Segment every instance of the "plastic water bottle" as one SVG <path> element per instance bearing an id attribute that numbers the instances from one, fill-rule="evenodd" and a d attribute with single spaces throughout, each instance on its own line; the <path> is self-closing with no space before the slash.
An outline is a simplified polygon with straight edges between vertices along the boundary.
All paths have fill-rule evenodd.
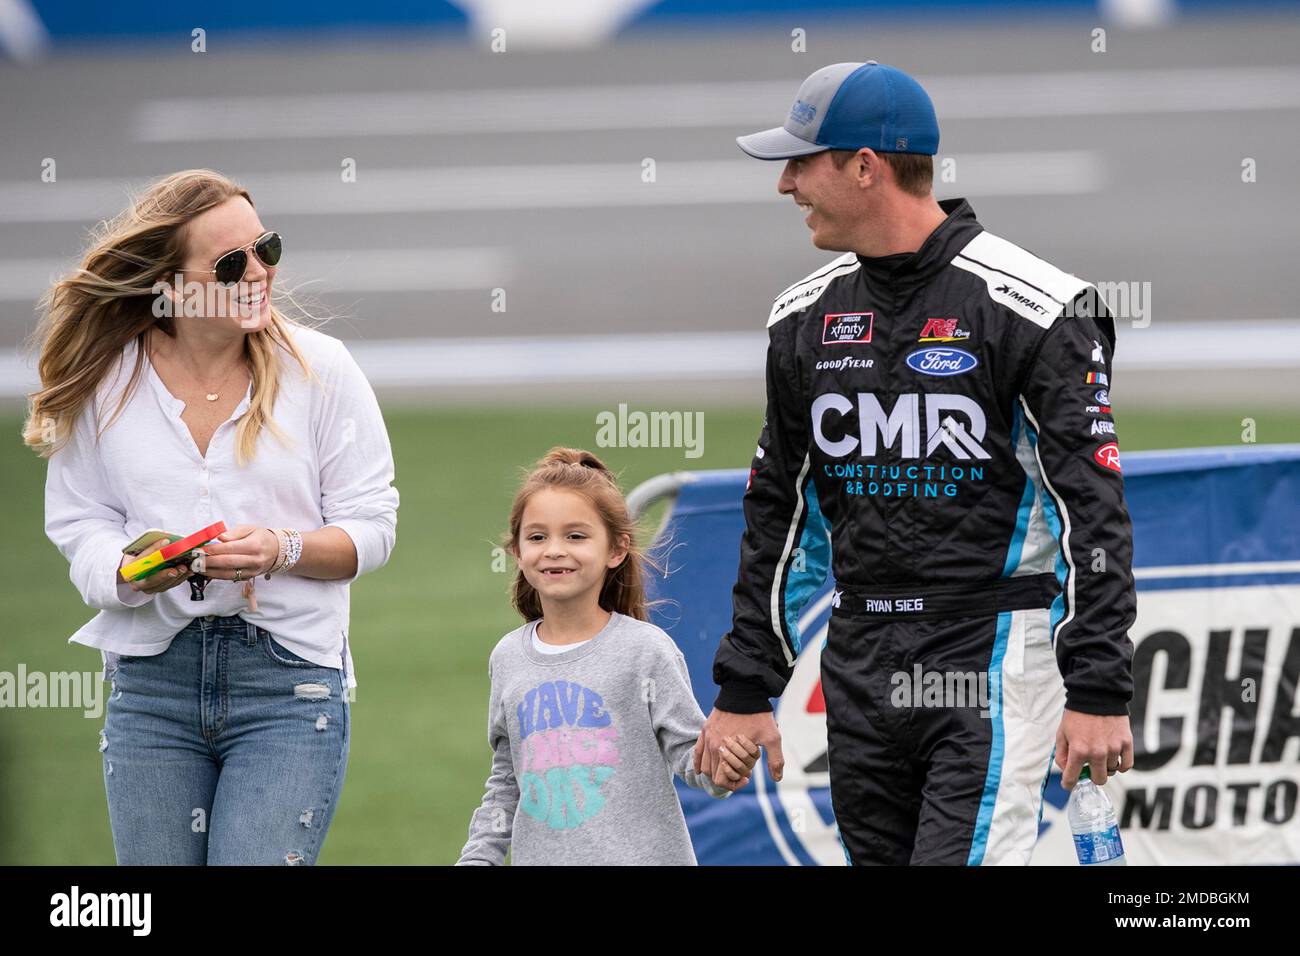
<path id="1" fill-rule="evenodd" d="M 1078 780 L 1069 797 L 1067 812 L 1077 856 L 1081 865 L 1127 865 L 1114 808 L 1104 792 L 1091 780 L 1089 768 L 1086 764 L 1082 769 Z"/>

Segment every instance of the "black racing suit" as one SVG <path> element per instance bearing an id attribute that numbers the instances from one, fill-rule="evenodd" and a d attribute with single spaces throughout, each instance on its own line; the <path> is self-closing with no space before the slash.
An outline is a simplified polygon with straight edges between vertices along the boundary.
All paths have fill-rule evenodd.
<path id="1" fill-rule="evenodd" d="M 799 615 L 831 569 L 837 586 L 820 670 L 826 706 L 832 803 L 849 862 L 1029 862 L 1062 707 L 1086 714 L 1125 715 L 1132 695 L 1130 627 L 1135 616 L 1131 536 L 1108 393 L 1115 327 L 1094 286 L 985 231 L 964 199 L 940 203 L 947 217 L 916 252 L 870 259 L 847 254 L 781 293 L 769 321 L 766 418 L 744 499 L 745 516 L 732 629 L 722 640 L 714 664 L 718 709 L 741 714 L 769 710 L 786 685 L 801 647 Z M 963 684 L 983 691 L 977 706 L 956 696 Z"/>

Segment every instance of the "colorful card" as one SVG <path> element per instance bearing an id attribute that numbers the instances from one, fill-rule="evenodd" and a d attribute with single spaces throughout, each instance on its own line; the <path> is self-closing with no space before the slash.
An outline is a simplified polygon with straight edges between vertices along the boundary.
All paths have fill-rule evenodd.
<path id="1" fill-rule="evenodd" d="M 220 521 L 183 538 L 176 537 L 168 544 L 122 567 L 121 574 L 125 581 L 137 581 L 150 576 L 165 567 L 183 563 L 189 558 L 191 552 L 224 532 L 226 528 L 224 522 Z"/>

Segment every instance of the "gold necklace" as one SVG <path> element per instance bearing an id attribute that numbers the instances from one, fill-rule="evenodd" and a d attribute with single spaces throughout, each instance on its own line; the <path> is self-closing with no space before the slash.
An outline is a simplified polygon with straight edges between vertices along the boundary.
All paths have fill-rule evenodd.
<path id="1" fill-rule="evenodd" d="M 234 372 L 239 368 L 242 363 L 242 359 L 237 361 L 222 383 L 220 387 L 224 388 L 229 381 Z M 214 402 L 218 400 L 220 396 L 220 390 L 213 392 L 209 391 L 205 391 L 205 397 L 208 402 Z"/>
<path id="2" fill-rule="evenodd" d="M 220 392 L 209 392 L 204 394 L 208 402 L 214 402 L 218 400 L 220 396 Z M 221 387 L 224 388 L 229 381 L 231 376 L 238 367 L 239 363 L 237 363 L 235 367 L 222 383 Z"/>

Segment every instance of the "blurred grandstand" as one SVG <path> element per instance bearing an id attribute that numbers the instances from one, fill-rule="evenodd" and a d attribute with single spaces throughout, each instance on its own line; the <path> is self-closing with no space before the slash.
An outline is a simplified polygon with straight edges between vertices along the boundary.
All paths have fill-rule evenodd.
<path id="1" fill-rule="evenodd" d="M 1300 229 L 1299 6 L 1156 2 L 895 2 L 882 4 L 749 2 L 393 2 L 377 5 L 295 0 L 258 12 L 257 27 L 202 4 L 132 0 L 106 5 L 50 0 L 2 0 L 4 136 L 0 151 L 0 392 L 13 400 L 34 386 L 34 370 L 19 349 L 48 278 L 70 267 L 86 226 L 122 207 L 126 189 L 181 167 L 210 166 L 243 180 L 288 246 L 281 281 L 298 284 L 347 319 L 335 326 L 386 397 L 470 401 L 598 395 L 648 396 L 670 381 L 677 396 L 750 402 L 760 397 L 764 316 L 774 294 L 830 257 L 812 247 L 791 203 L 775 192 L 778 166 L 750 161 L 734 147 L 734 134 L 780 120 L 800 79 L 826 62 L 877 58 L 916 73 L 933 93 L 942 127 L 936 194 L 968 196 L 985 226 L 1108 288 L 1121 319 L 1115 395 L 1120 407 L 1296 400 L 1300 346 L 1289 272 Z"/>

